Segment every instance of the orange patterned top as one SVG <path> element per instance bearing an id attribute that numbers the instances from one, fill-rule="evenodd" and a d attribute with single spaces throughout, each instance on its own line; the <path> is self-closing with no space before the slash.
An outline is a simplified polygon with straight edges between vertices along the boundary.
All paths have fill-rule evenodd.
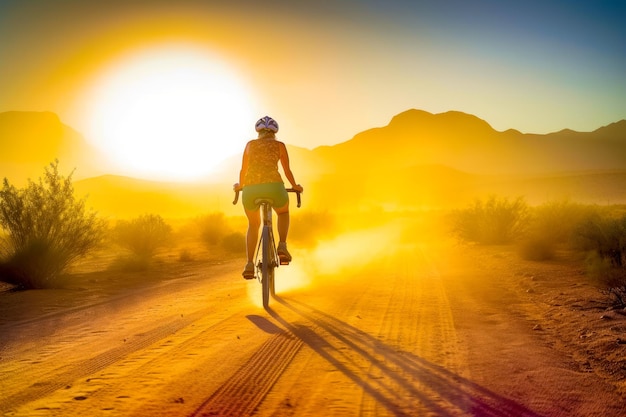
<path id="1" fill-rule="evenodd" d="M 269 139 L 265 138 L 252 140 L 247 144 L 249 161 L 247 171 L 244 177 L 244 184 L 249 185 L 269 183 L 283 182 L 278 169 L 278 162 L 280 158 L 280 142 L 274 139 Z"/>

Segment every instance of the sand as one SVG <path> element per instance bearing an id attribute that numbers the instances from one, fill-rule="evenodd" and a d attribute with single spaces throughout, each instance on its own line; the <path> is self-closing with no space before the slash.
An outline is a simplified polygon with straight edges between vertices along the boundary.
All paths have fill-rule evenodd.
<path id="1" fill-rule="evenodd" d="M 581 262 L 573 254 L 562 250 L 553 261 L 539 263 L 521 260 L 512 247 L 477 247 L 447 244 L 407 245 L 397 253 L 360 254 L 343 264 L 321 265 L 320 257 L 295 250 L 293 264 L 277 269 L 278 296 L 265 311 L 260 305 L 260 283 L 241 279 L 242 260 L 181 262 L 171 256 L 147 272 L 94 271 L 77 274 L 67 289 L 0 293 L 0 411 L 6 416 L 358 416 L 622 416 L 626 409 L 626 311 L 608 308 L 607 298 L 587 282 Z"/>

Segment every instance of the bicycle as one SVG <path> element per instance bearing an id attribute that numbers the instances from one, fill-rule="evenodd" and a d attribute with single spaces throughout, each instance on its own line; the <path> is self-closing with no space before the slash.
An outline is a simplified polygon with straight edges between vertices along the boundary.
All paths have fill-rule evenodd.
<path id="1" fill-rule="evenodd" d="M 288 261 L 281 261 L 278 255 L 274 237 L 272 221 L 273 201 L 270 199 L 260 198 L 255 200 L 255 204 L 259 205 L 261 210 L 262 230 L 256 252 L 255 261 L 257 272 L 257 279 L 262 283 L 262 299 L 264 308 L 268 308 L 270 296 L 275 297 L 275 269 L 281 265 L 289 265 Z M 293 188 L 290 188 L 286 191 L 296 193 L 297 197 L 297 207 L 301 207 L 301 193 Z M 233 204 L 236 205 L 239 198 L 239 191 L 236 191 Z M 258 275 L 259 270 L 261 274 L 260 279 Z"/>

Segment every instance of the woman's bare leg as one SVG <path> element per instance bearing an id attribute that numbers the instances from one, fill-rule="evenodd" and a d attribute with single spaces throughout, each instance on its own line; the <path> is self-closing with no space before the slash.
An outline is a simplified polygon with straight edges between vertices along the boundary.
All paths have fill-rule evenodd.
<path id="1" fill-rule="evenodd" d="M 257 243 L 260 224 L 260 210 L 259 209 L 253 211 L 245 210 L 246 215 L 248 219 L 248 227 L 246 241 L 247 258 L 248 262 L 253 262 L 254 255 L 256 248 Z"/>
<path id="2" fill-rule="evenodd" d="M 279 238 L 279 242 L 286 242 L 287 237 L 290 223 L 289 208 L 289 202 L 286 205 L 280 208 L 275 209 L 277 216 L 277 227 Z"/>

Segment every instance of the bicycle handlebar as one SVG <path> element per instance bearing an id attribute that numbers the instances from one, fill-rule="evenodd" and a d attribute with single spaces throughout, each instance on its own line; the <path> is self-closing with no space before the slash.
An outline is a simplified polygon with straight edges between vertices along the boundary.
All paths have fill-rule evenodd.
<path id="1" fill-rule="evenodd" d="M 291 192 L 296 193 L 297 199 L 297 207 L 300 208 L 301 206 L 301 192 L 298 191 L 292 188 L 286 189 L 287 192 Z"/>
<path id="2" fill-rule="evenodd" d="M 301 206 L 301 192 L 298 191 L 292 188 L 286 189 L 287 192 L 291 192 L 296 193 L 297 197 L 297 207 L 300 208 Z M 235 191 L 235 197 L 233 201 L 233 205 L 236 205 L 238 201 L 240 191 Z"/>

